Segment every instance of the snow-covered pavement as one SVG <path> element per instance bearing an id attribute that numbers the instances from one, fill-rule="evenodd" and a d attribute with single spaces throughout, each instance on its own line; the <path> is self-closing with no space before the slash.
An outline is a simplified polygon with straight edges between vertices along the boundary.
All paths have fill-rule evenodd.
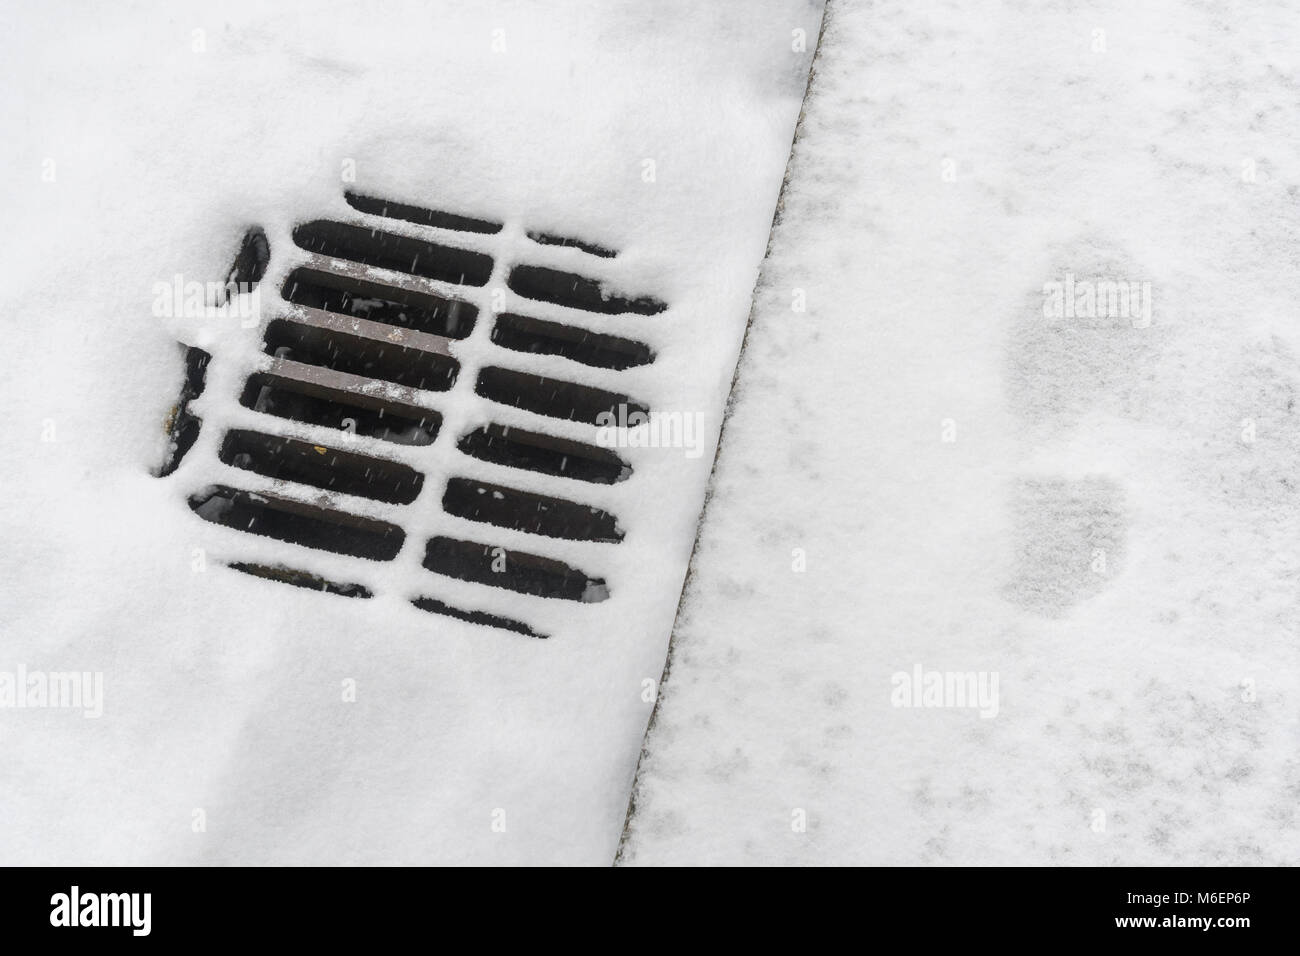
<path id="1" fill-rule="evenodd" d="M 839 3 L 832 10 L 748 344 L 621 856 L 626 863 L 1140 864 L 1286 864 L 1297 860 L 1297 583 L 1300 576 L 1300 374 L 1297 86 L 1294 7 L 1286 4 Z M 996 697 L 996 709 L 924 692 L 930 673 L 971 675 Z M 1134 283 L 1131 315 L 1087 305 L 1087 282 Z M 1052 283 L 1073 285 L 1078 309 L 1054 311 Z"/>

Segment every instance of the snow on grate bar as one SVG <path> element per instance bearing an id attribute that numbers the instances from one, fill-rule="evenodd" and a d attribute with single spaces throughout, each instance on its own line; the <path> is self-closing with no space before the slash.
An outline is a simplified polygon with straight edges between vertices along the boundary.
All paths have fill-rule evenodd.
<path id="1" fill-rule="evenodd" d="M 650 408 L 609 385 L 620 372 L 653 364 L 652 347 L 627 336 L 628 324 L 598 332 L 611 315 L 650 316 L 666 310 L 666 303 L 598 279 L 527 262 L 529 248 L 567 263 L 616 259 L 609 247 L 551 232 L 506 230 L 504 223 L 348 192 L 345 203 L 362 218 L 346 221 L 319 218 L 296 226 L 279 270 L 278 302 L 260 334 L 251 331 L 241 351 L 252 369 L 234 395 L 206 395 L 203 410 L 220 410 L 208 453 L 217 462 L 192 466 L 189 508 L 208 522 L 294 547 L 281 560 L 227 558 L 227 566 L 253 576 L 335 595 L 368 598 L 385 589 L 434 614 L 536 637 L 546 636 L 508 610 L 538 599 L 581 605 L 606 601 L 619 584 L 600 572 L 608 547 L 623 541 L 615 496 L 585 503 L 583 495 L 628 481 L 633 469 L 617 452 L 596 444 L 596 426 L 609 411 L 621 422 Z M 186 474 L 179 461 L 194 442 L 201 421 L 187 407 L 203 390 L 204 353 L 191 349 L 165 474 Z M 241 247 L 241 274 L 264 273 L 270 252 L 260 229 Z M 311 560 L 312 551 L 378 564 L 381 572 L 340 573 L 336 558 Z M 494 275 L 519 299 L 511 312 L 495 307 L 502 290 L 485 288 Z M 548 357 L 547 374 L 531 372 L 529 355 Z M 555 317 L 565 309 L 582 311 L 581 326 Z M 555 478 L 565 479 L 573 493 L 550 494 Z M 572 364 L 573 372 L 553 373 L 555 356 Z M 417 590 L 402 567 L 428 577 Z M 499 529 L 477 541 L 467 528 Z M 532 317 L 526 299 L 548 304 Z M 438 594 L 438 581 L 455 582 Z M 584 383 L 581 368 L 595 369 Z"/>

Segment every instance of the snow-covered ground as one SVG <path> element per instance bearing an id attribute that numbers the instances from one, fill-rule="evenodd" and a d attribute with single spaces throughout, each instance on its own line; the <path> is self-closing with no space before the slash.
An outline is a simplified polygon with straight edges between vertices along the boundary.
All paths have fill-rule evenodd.
<path id="1" fill-rule="evenodd" d="M 764 275 L 704 525 L 640 774 L 621 859 L 629 863 L 1134 864 L 1292 864 L 1300 859 L 1296 591 L 1300 576 L 1300 324 L 1300 140 L 1294 3 L 833 3 L 779 224 Z M 1150 283 L 1151 321 L 1044 315 L 1044 284 L 1074 279 Z M 895 675 L 934 671 L 997 675 L 997 711 L 897 706 Z"/>
<path id="2" fill-rule="evenodd" d="M 629 863 L 1293 863 L 1297 858 L 1297 629 L 1300 346 L 1296 14 L 1281 3 L 834 3 L 758 304 L 622 847 Z M 619 276 L 673 306 L 645 335 L 660 349 L 646 398 L 717 415 L 727 390 L 817 28 L 819 5 L 803 0 L 643 3 L 75 3 L 5 7 L 0 294 L 7 428 L 0 430 L 0 669 L 103 672 L 103 717 L 50 709 L 0 709 L 0 863 L 606 863 L 614 856 L 711 460 L 629 448 L 643 482 L 618 511 L 630 537 L 599 560 L 615 596 L 604 605 L 574 605 L 571 627 L 542 642 L 421 614 L 404 600 L 415 582 L 477 600 L 472 586 L 359 570 L 377 597 L 358 601 L 293 589 L 221 569 L 235 539 L 184 507 L 201 456 L 167 480 L 153 477 L 180 374 L 176 340 L 201 342 L 226 363 L 209 388 L 237 388 L 257 333 L 153 317 L 153 285 L 174 275 L 219 280 L 246 226 L 265 225 L 276 257 L 294 222 L 343 212 L 344 171 L 375 192 L 507 222 L 507 239 L 528 227 L 572 231 L 620 247 Z M 1044 315 L 1045 284 L 1135 282 L 1151 318 Z M 985 707 L 906 707 L 899 684 L 917 670 L 982 676 Z M 515 616 L 570 620 L 522 596 Z"/>
<path id="3" fill-rule="evenodd" d="M 6 428 L 0 431 L 0 677 L 33 671 L 102 673 L 102 717 L 48 708 L 0 708 L 0 863 L 608 863 L 613 856 L 695 532 L 711 460 L 820 22 L 820 3 L 794 0 L 715 4 L 477 3 L 189 3 L 7 5 L 0 118 L 6 227 L 0 245 Z M 621 250 L 616 261 L 590 264 L 617 283 L 669 303 L 660 316 L 609 316 L 609 328 L 655 347 L 655 364 L 621 374 L 635 399 L 703 415 L 702 456 L 680 448 L 620 448 L 634 470 L 628 482 L 588 492 L 617 516 L 626 540 L 580 551 L 568 541 L 543 545 L 608 581 L 609 602 L 560 602 L 437 577 L 418 567 L 423 537 L 449 529 L 481 541 L 436 509 L 455 433 L 427 449 L 394 449 L 430 475 L 423 498 L 404 513 L 409 542 L 393 569 L 277 545 L 200 521 L 184 501 L 202 483 L 232 480 L 213 453 L 259 350 L 260 332 L 228 317 L 162 320 L 153 315 L 156 282 L 221 280 L 248 225 L 263 225 L 271 242 L 270 295 L 296 255 L 288 234 L 297 221 L 354 214 L 343 202 L 344 188 L 506 223 L 491 252 L 574 269 L 585 252 L 533 244 L 527 229 L 573 234 Z M 174 476 L 155 478 L 182 373 L 178 340 L 213 351 L 200 441 Z M 291 554 L 299 566 L 372 587 L 370 601 L 319 594 L 233 573 L 221 563 Z M 541 623 L 545 642 L 427 614 L 409 605 L 417 594 Z M 494 355 L 486 334 L 490 294 L 518 309 L 509 289 L 482 289 L 483 325 L 452 351 L 468 369 Z M 493 360 L 566 378 L 579 372 L 573 362 L 498 350 Z M 466 372 L 454 422 L 465 430 L 487 416 Z M 383 514 L 372 501 L 341 499 L 341 510 Z M 563 480 L 522 475 L 530 488 L 556 492 Z M 391 221 L 388 230 L 415 236 L 424 228 Z"/>

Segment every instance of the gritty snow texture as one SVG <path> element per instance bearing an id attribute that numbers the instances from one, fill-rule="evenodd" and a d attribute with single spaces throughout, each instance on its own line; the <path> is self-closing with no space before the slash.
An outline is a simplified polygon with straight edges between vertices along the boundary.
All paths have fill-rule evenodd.
<path id="1" fill-rule="evenodd" d="M 1300 860 L 1296 592 L 1300 577 L 1300 326 L 1296 11 L 1291 3 L 938 3 L 833 3 L 746 351 L 660 700 L 645 748 L 621 858 L 624 863 L 1129 864 L 1292 864 Z M 1067 276 L 1151 283 L 1151 322 L 1045 315 L 1044 286 Z M 924 670 L 997 674 L 999 711 L 894 706 L 894 675 Z"/>
<path id="2" fill-rule="evenodd" d="M 103 672 L 103 717 L 94 720 L 52 709 L 0 709 L 0 863 L 607 863 L 613 858 L 667 642 L 811 57 L 820 5 L 800 0 L 712 4 L 240 3 L 12 4 L 5 8 L 3 284 L 6 428 L 0 431 L 0 669 Z M 522 473 L 507 484 L 595 503 L 617 516 L 625 541 L 584 547 L 437 515 L 454 439 L 488 418 L 469 383 L 451 398 L 437 445 L 383 449 L 430 476 L 418 505 L 400 512 L 358 496 L 324 496 L 343 510 L 401 521 L 408 545 L 391 566 L 322 553 L 210 525 L 187 508 L 186 495 L 217 481 L 315 502 L 318 492 L 283 487 L 217 463 L 214 451 L 225 427 L 252 422 L 235 400 L 260 358 L 261 330 L 230 317 L 156 319 L 152 312 L 155 282 L 222 280 L 247 227 L 261 224 L 272 246 L 262 325 L 274 315 L 278 285 L 302 255 L 289 238 L 294 224 L 329 217 L 363 218 L 343 202 L 344 188 L 506 224 L 499 235 L 457 240 L 494 255 L 498 269 L 478 299 L 482 326 L 451 350 L 466 370 L 489 362 L 614 387 L 656 408 L 703 414 L 703 455 L 676 448 L 620 448 L 634 469 L 626 483 L 561 492 L 564 479 Z M 504 263 L 523 260 L 584 271 L 669 304 L 663 313 L 577 320 L 652 345 L 656 362 L 624 373 L 586 372 L 565 358 L 494 351 L 486 327 Z M 418 566 L 423 538 L 441 532 L 557 557 L 606 579 L 612 597 L 603 603 L 560 602 L 436 576 Z M 155 478 L 182 375 L 179 341 L 213 352 L 199 441 L 173 476 Z M 233 560 L 288 564 L 374 589 L 374 599 L 353 601 L 238 574 L 221 566 Z M 536 623 L 544 641 L 435 616 L 410 606 L 416 595 Z M 528 230 L 575 235 L 621 251 L 616 260 L 531 241 Z M 313 427 L 267 422 L 268 429 L 329 444 Z M 592 442 L 595 430 L 560 421 L 545 430 Z M 386 231 L 427 236 L 427 228 L 384 219 Z M 466 460 L 456 466 L 481 479 L 502 473 Z M 524 425 L 527 415 L 504 408 L 492 420 Z"/>

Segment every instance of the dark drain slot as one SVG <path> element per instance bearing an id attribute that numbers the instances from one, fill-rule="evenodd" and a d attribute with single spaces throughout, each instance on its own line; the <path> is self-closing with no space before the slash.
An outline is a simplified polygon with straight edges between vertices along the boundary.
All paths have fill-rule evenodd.
<path id="1" fill-rule="evenodd" d="M 467 611 L 452 607 L 440 601 L 430 598 L 418 598 L 411 602 L 416 608 L 470 623 L 493 627 L 544 640 L 546 635 L 538 633 L 524 623 L 511 619 L 478 611 Z"/>
<path id="2" fill-rule="evenodd" d="M 448 390 L 455 380 L 459 365 L 453 359 L 434 353 L 283 320 L 276 320 L 269 325 L 265 337 L 265 353 L 330 370 L 379 379 L 410 387 L 438 391 Z"/>
<path id="3" fill-rule="evenodd" d="M 373 595 L 369 589 L 359 584 L 348 583 L 340 584 L 306 572 L 281 566 L 271 566 L 243 563 L 230 563 L 226 567 L 254 576 L 284 583 L 297 587 L 353 598 L 369 598 Z"/>
<path id="4" fill-rule="evenodd" d="M 443 508 L 448 514 L 509 529 L 563 539 L 606 542 L 619 542 L 624 536 L 614 516 L 600 509 L 574 502 L 460 478 L 451 478 L 443 499 Z"/>
<path id="5" fill-rule="evenodd" d="M 315 253 L 367 265 L 448 282 L 481 286 L 487 282 L 492 270 L 492 259 L 487 255 L 357 226 L 320 220 L 298 226 L 293 232 L 293 241 L 302 248 Z"/>
<path id="6" fill-rule="evenodd" d="M 617 417 L 621 406 L 626 407 L 626 416 L 637 412 L 648 415 L 648 409 L 625 396 L 599 389 L 544 377 L 495 367 L 481 369 L 476 386 L 477 394 L 487 399 L 555 418 L 600 424 L 600 416 L 607 411 Z"/>
<path id="7" fill-rule="evenodd" d="M 366 497 L 394 504 L 408 504 L 416 499 L 422 486 L 424 476 L 406 465 L 292 439 L 243 430 L 233 430 L 227 433 L 219 453 L 221 462 L 274 479 L 291 481 L 342 493 Z"/>
<path id="8" fill-rule="evenodd" d="M 501 230 L 502 224 L 414 206 L 348 192 L 344 195 L 348 204 L 360 212 L 407 221 L 418 224 L 453 230 L 487 234 L 497 233 Z"/>
<path id="9" fill-rule="evenodd" d="M 473 330 L 477 309 L 471 305 L 434 296 L 426 296 L 369 283 L 360 282 L 349 277 L 307 269 L 297 269 L 284 282 L 282 294 L 285 300 L 291 303 L 416 331 L 454 338 L 464 338 Z"/>
<path id="10" fill-rule="evenodd" d="M 189 411 L 189 405 L 192 400 L 202 394 L 205 386 L 206 369 L 211 359 L 211 354 L 194 347 L 189 347 L 184 351 L 185 375 L 177 404 L 173 408 L 168 425 L 169 441 L 169 450 L 158 476 L 166 476 L 175 472 L 184 457 L 194 444 L 200 431 L 201 421 Z"/>
<path id="11" fill-rule="evenodd" d="M 605 314 L 634 313 L 644 315 L 652 315 L 663 311 L 667 305 L 654 297 L 627 298 L 610 294 L 598 281 L 574 274 L 562 272 L 543 267 L 517 266 L 511 272 L 508 282 L 510 288 L 525 297 L 582 310 Z"/>
<path id="12" fill-rule="evenodd" d="M 190 506 L 201 518 L 223 526 L 325 551 L 380 561 L 391 560 L 399 551 L 405 534 L 397 525 L 280 498 L 220 486 L 189 499 Z"/>
<path id="13" fill-rule="evenodd" d="M 217 304 L 223 305 L 232 297 L 254 289 L 265 275 L 270 256 L 269 243 L 262 228 L 254 227 L 247 231 L 227 277 L 225 285 Z"/>
<path id="14" fill-rule="evenodd" d="M 506 313 L 498 316 L 491 335 L 493 342 L 507 349 L 523 352 L 559 355 L 589 366 L 618 370 L 649 364 L 653 357 L 649 347 L 639 342 L 515 314 Z"/>
<path id="15" fill-rule="evenodd" d="M 242 405 L 255 411 L 287 419 L 330 428 L 404 445 L 420 446 L 432 444 L 442 420 L 436 412 L 426 411 L 419 419 L 383 408 L 373 409 L 335 398 L 324 398 L 301 391 L 302 385 L 291 380 L 275 379 L 259 374 L 250 377 L 241 399 Z"/>
<path id="16" fill-rule="evenodd" d="M 610 484 L 623 480 L 631 474 L 631 467 L 608 449 L 493 424 L 465 435 L 458 446 L 462 452 L 478 459 L 517 468 L 585 481 Z"/>
<path id="17" fill-rule="evenodd" d="M 608 591 L 603 580 L 590 578 L 584 573 L 558 561 L 522 552 L 510 551 L 494 546 L 436 536 L 428 542 L 423 565 L 428 570 L 458 579 L 543 597 L 593 603 L 607 599 Z"/>
<path id="18" fill-rule="evenodd" d="M 612 258 L 617 256 L 617 252 L 602 246 L 580 240 L 575 238 L 562 236 L 555 234 L 529 231 L 528 237 L 539 244 L 571 247 L 604 258 Z"/>

